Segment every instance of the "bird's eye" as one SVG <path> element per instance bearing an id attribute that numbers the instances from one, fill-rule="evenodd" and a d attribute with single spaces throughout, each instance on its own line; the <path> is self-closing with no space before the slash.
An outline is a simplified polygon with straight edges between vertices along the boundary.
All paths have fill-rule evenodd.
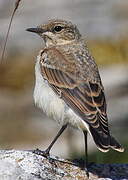
<path id="1" fill-rule="evenodd" d="M 55 26 L 54 29 L 54 31 L 59 32 L 64 28 L 61 26 Z"/>

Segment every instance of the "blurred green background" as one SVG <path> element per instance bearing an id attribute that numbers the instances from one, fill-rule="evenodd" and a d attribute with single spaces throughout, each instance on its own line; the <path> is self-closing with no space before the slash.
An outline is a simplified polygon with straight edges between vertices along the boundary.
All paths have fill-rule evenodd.
<path id="1" fill-rule="evenodd" d="M 125 148 L 125 153 L 119 153 L 111 150 L 110 152 L 106 153 L 99 152 L 90 136 L 88 137 L 89 155 L 89 161 L 101 163 L 128 163 L 128 103 L 128 2 L 124 0 L 109 0 L 105 1 L 97 0 L 75 0 L 71 1 L 65 0 L 47 0 L 41 1 L 28 0 L 26 1 L 22 1 L 14 18 L 11 29 L 4 60 L 0 66 L 0 148 L 3 149 L 37 149 L 35 148 L 45 149 L 59 130 L 59 126 L 54 121 L 50 120 L 38 109 L 34 105 L 33 99 L 34 77 L 34 69 L 35 59 L 39 50 L 43 45 L 41 39 L 37 36 L 24 30 L 30 27 L 34 27 L 45 22 L 49 19 L 58 18 L 69 20 L 78 25 L 81 32 L 86 38 L 90 49 L 98 64 L 101 76 L 105 89 L 108 106 L 108 113 L 110 128 L 113 134 Z M 80 131 L 69 128 L 59 139 L 52 150 L 52 154 L 67 158 L 72 158 L 83 157 L 84 153 L 84 142 L 83 135 Z M 2 50 L 11 14 L 14 6 L 15 0 L 0 0 L 0 54 Z"/>

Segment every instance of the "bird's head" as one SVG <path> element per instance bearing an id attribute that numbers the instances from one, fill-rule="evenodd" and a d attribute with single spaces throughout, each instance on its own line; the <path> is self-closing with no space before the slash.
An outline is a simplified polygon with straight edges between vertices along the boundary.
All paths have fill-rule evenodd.
<path id="1" fill-rule="evenodd" d="M 67 44 L 73 41 L 78 40 L 79 40 L 81 36 L 78 29 L 77 29 L 76 25 L 75 25 L 70 22 L 62 20 L 51 20 L 44 24 L 40 25 L 35 28 L 29 28 L 26 30 L 32 32 L 36 33 L 41 36 L 44 40 L 47 46 L 52 45 L 58 45 Z"/>

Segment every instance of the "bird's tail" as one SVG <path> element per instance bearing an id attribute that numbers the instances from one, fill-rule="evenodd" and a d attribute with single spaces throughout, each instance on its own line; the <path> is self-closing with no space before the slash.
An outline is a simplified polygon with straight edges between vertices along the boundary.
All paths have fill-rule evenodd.
<path id="1" fill-rule="evenodd" d="M 111 136 L 110 141 L 110 147 L 115 150 L 119 152 L 124 152 L 124 148 L 121 146 L 122 145 L 118 143 L 115 138 Z"/>
<path id="2" fill-rule="evenodd" d="M 110 148 L 111 148 L 119 152 L 123 152 L 124 150 L 124 149 L 115 139 L 115 138 L 110 135 L 107 135 L 100 132 L 102 131 L 98 131 L 90 126 L 90 132 L 94 140 L 94 141 L 96 144 L 99 150 L 103 152 L 108 152 Z"/>

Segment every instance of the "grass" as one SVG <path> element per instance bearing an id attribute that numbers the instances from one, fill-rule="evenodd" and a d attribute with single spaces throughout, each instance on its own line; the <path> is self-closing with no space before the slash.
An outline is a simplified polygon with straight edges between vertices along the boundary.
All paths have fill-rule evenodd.
<path id="1" fill-rule="evenodd" d="M 127 163 L 128 161 L 128 153 L 126 152 L 128 147 L 126 144 L 125 147 L 126 151 L 123 153 L 118 152 L 111 150 L 107 153 L 103 153 L 98 151 L 92 153 L 89 157 L 89 158 L 91 162 L 104 163 Z"/>
<path id="2" fill-rule="evenodd" d="M 0 66 L 0 88 L 3 89 L 1 88 L 7 89 L 11 91 L 21 91 L 27 88 L 33 84 L 34 80 L 34 61 L 32 57 L 31 58 L 27 56 L 23 57 L 21 56 L 17 56 L 17 55 L 14 57 L 12 57 L 6 60 L 6 65 L 5 63 Z"/>
<path id="3" fill-rule="evenodd" d="M 88 152 L 88 156 L 89 162 L 94 162 L 98 164 L 115 163 L 128 163 L 128 151 L 127 153 L 128 146 L 127 142 L 123 142 L 125 143 L 122 143 L 125 148 L 125 151 L 122 153 L 112 150 L 108 151 L 110 152 L 104 153 L 102 152 L 97 149 L 95 150 L 97 151 L 91 152 L 93 153 Z M 82 159 L 84 160 L 86 158 L 84 154 L 78 154 L 77 152 L 73 152 L 71 155 L 71 159 Z"/>

